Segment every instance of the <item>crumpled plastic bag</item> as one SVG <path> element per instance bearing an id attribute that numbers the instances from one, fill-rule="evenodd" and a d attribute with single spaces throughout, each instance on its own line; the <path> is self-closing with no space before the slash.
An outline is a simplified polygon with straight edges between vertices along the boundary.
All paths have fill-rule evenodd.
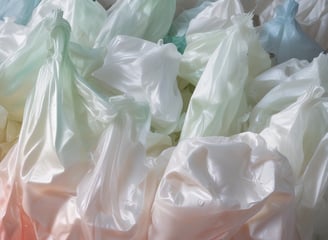
<path id="1" fill-rule="evenodd" d="M 280 112 L 294 102 L 302 95 L 306 92 L 313 86 L 320 86 L 327 90 L 328 88 L 328 73 L 327 69 L 328 59 L 328 55 L 321 54 L 309 64 L 305 64 L 305 67 L 298 70 L 286 78 L 278 74 L 282 65 L 267 71 L 272 71 L 272 78 L 280 80 L 276 80 L 278 84 L 271 89 L 265 95 L 253 108 L 249 118 L 249 131 L 256 132 L 258 133 L 268 126 L 272 115 Z"/>
<path id="2" fill-rule="evenodd" d="M 297 72 L 302 70 L 302 69 L 307 67 L 310 63 L 306 60 L 301 60 L 293 58 L 283 63 L 274 66 L 259 75 L 254 79 L 251 80 L 247 87 L 247 95 L 248 99 L 252 104 L 253 106 L 257 104 L 267 93 L 275 87 L 284 82 L 289 77 L 293 78 L 293 77 L 297 76 Z M 289 81 L 293 81 L 292 79 Z"/>
<path id="3" fill-rule="evenodd" d="M 150 219 L 150 208 L 157 186 L 167 163 L 156 158 L 146 158 L 146 140 L 150 125 L 150 115 L 148 106 L 124 96 L 119 96 L 108 98 L 94 90 L 78 72 L 69 57 L 69 25 L 62 17 L 60 10 L 56 15 L 54 23 L 49 31 L 52 41 L 49 46 L 47 59 L 40 71 L 38 78 L 26 104 L 22 129 L 17 144 L 13 147 L 0 164 L 0 226 L 0 235 L 5 239 L 103 239 L 114 236 L 118 239 L 145 239 Z"/>
<path id="4" fill-rule="evenodd" d="M 164 37 L 168 32 L 174 16 L 176 5 L 176 0 L 122 0 L 120 1 L 116 1 L 114 5 L 108 10 L 108 16 L 96 40 L 95 47 L 106 47 L 114 37 L 118 35 L 125 35 L 137 37 L 150 41 L 156 42 Z"/>
<path id="5" fill-rule="evenodd" d="M 250 80 L 271 66 L 270 57 L 261 46 L 254 28 L 252 25 L 252 16 L 245 14 L 232 19 L 234 25 L 227 29 L 225 33 L 226 35 L 211 57 L 194 91 L 189 104 L 181 134 L 181 139 L 199 136 L 227 136 L 239 133 L 243 130 L 245 122 L 244 117 L 248 114 L 249 109 L 244 88 Z"/>
<path id="6" fill-rule="evenodd" d="M 96 39 L 102 28 L 105 23 L 106 17 L 106 12 L 104 8 L 97 2 L 89 0 L 42 0 L 38 6 L 34 10 L 31 20 L 28 25 L 33 28 L 41 22 L 44 18 L 48 16 L 57 9 L 61 9 L 64 14 L 64 18 L 69 22 L 72 27 L 71 41 L 82 45 L 88 47 L 93 47 Z"/>
<path id="7" fill-rule="evenodd" d="M 244 13 L 244 10 L 239 0 L 220 0 L 212 3 L 202 11 L 194 18 L 190 22 L 187 32 L 187 36 L 194 33 L 201 33 L 216 30 L 219 28 L 223 28 L 232 25 L 228 22 L 232 16 Z"/>
<path id="8" fill-rule="evenodd" d="M 300 239 L 312 239 L 314 231 L 314 224 L 317 217 L 314 213 L 319 202 L 328 202 L 323 196 L 328 189 L 328 157 L 327 152 L 328 130 L 328 103 L 327 98 L 322 98 L 326 90 L 319 86 L 313 85 L 292 104 L 280 112 L 271 117 L 269 126 L 263 130 L 260 134 L 266 141 L 271 149 L 276 149 L 284 155 L 288 160 L 292 168 L 294 176 L 297 182 L 295 189 L 297 200 L 297 223 Z M 321 239 L 327 239 L 327 235 Z"/>
<path id="9" fill-rule="evenodd" d="M 139 101 L 145 102 L 149 104 L 152 117 L 152 127 L 154 131 L 161 133 L 170 134 L 176 129 L 180 116 L 182 108 L 182 99 L 178 87 L 176 78 L 178 71 L 181 56 L 177 51 L 173 44 L 158 44 L 133 37 L 125 36 L 117 36 L 107 45 L 107 52 L 103 66 L 94 72 L 93 74 L 103 85 L 115 90 L 121 94 L 123 93 Z"/>
<path id="10" fill-rule="evenodd" d="M 287 240 L 294 239 L 294 226 L 295 210 L 293 180 L 290 168 L 286 159 L 276 151 L 268 150 L 264 140 L 256 134 L 250 133 L 244 133 L 230 138 L 220 137 L 193 138 L 184 140 L 178 144 L 169 158 L 166 170 L 157 190 L 152 209 L 152 221 L 149 231 L 148 238 L 157 240 L 176 239 L 224 239 L 245 240 L 258 239 Z"/>
<path id="11" fill-rule="evenodd" d="M 30 18 L 34 8 L 39 4 L 40 0 L 1 0 L 0 3 L 0 20 L 4 20 L 4 17 L 9 17 L 14 19 L 17 24 L 19 24 L 26 25 L 28 22 Z"/>
<path id="12" fill-rule="evenodd" d="M 192 20 L 189 26 L 186 37 L 186 43 L 187 45 L 183 53 L 180 65 L 179 74 L 181 78 L 190 82 L 191 84 L 196 85 L 206 66 L 211 56 L 224 37 L 224 33 L 222 31 L 234 24 L 230 21 L 231 16 L 237 15 L 243 13 L 241 5 L 238 1 L 232 1 L 223 0 L 214 2 L 209 5 Z"/>
<path id="13" fill-rule="evenodd" d="M 301 27 L 303 31 L 316 41 L 323 49 L 328 49 L 327 35 L 328 25 L 328 2 L 325 0 L 297 0 L 299 7 L 296 17 L 297 21 Z M 247 8 L 256 10 L 254 13 L 258 15 L 260 20 L 262 24 L 270 20 L 274 15 L 276 7 L 284 2 L 284 0 L 254 0 L 256 1 L 243 0 L 242 3 L 252 5 Z"/>
<path id="14" fill-rule="evenodd" d="M 295 19 L 296 14 L 298 9 L 298 3 L 293 0 L 286 0 L 283 5 L 279 5 L 276 9 L 276 16 L 270 21 L 266 23 L 261 27 L 260 34 L 260 40 L 267 52 L 274 53 L 277 63 L 281 63 L 288 60 L 292 58 L 305 59 L 311 61 L 315 57 L 319 56 L 319 53 L 323 51 L 321 47 L 314 41 L 303 32 Z"/>

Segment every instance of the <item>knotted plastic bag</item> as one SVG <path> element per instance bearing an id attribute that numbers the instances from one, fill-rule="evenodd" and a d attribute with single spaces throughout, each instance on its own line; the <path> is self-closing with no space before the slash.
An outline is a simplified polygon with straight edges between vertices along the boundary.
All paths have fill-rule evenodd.
<path id="1" fill-rule="evenodd" d="M 71 34 L 71 41 L 82 45 L 88 47 L 93 47 L 96 39 L 105 22 L 106 18 L 106 12 L 104 8 L 97 2 L 89 0 L 72 0 L 68 1 L 64 0 L 42 0 L 40 4 L 36 8 L 33 13 L 31 20 L 28 25 L 33 28 L 38 24 L 46 17 L 50 15 L 51 13 L 57 9 L 61 9 L 64 14 L 64 18 L 69 22 L 72 27 Z"/>
<path id="2" fill-rule="evenodd" d="M 104 47 L 108 45 L 111 40 L 118 35 L 125 35 L 137 37 L 150 41 L 156 42 L 164 37 L 168 32 L 174 16 L 176 4 L 176 0 L 169 0 L 165 1 L 159 0 L 122 0 L 117 2 L 108 10 L 108 16 L 96 40 L 95 47 Z"/>
<path id="3" fill-rule="evenodd" d="M 274 54 L 276 59 L 277 63 L 281 63 L 288 60 L 292 58 L 305 59 L 310 61 L 319 55 L 319 53 L 323 51 L 321 47 L 313 40 L 304 33 L 295 19 L 296 14 L 298 9 L 298 3 L 294 0 L 286 0 L 283 5 L 279 5 L 276 9 L 276 16 L 270 21 L 264 24 L 261 29 L 260 34 L 260 39 L 263 46 L 267 51 Z"/>
<path id="4" fill-rule="evenodd" d="M 220 137 L 212 137 L 187 139 L 179 143 L 169 158 L 169 162 L 157 191 L 152 209 L 152 221 L 149 231 L 148 239 L 162 240 L 167 239 L 235 239 L 241 240 L 262 239 L 287 240 L 294 239 L 294 228 L 295 208 L 293 182 L 290 167 L 286 159 L 278 152 L 268 150 L 264 140 L 256 134 L 250 133 L 244 133 L 230 138 Z"/>
<path id="5" fill-rule="evenodd" d="M 246 14 L 233 18 L 234 25 L 226 30 L 226 35 L 211 57 L 199 81 L 191 98 L 182 130 L 181 135 L 181 139 L 198 136 L 213 136 L 218 135 L 229 136 L 240 132 L 244 129 L 245 116 L 249 111 L 246 97 L 244 89 L 250 80 L 260 73 L 270 67 L 270 60 L 268 55 L 261 46 L 256 34 L 255 30 L 252 25 L 251 16 Z"/>
<path id="6" fill-rule="evenodd" d="M 181 56 L 177 51 L 173 44 L 157 44 L 137 38 L 125 36 L 117 36 L 107 45 L 107 53 L 104 64 L 102 67 L 95 71 L 93 75 L 100 80 L 103 85 L 132 97 L 139 101 L 145 102 L 149 104 L 152 117 L 152 127 L 154 131 L 167 134 L 173 132 L 177 127 L 182 108 L 182 99 L 177 84 L 176 78 L 178 71 Z"/>
<path id="7" fill-rule="evenodd" d="M 319 44 L 323 49 L 328 49 L 327 35 L 328 25 L 328 2 L 325 0 L 297 0 L 299 7 L 296 17 L 297 21 L 301 27 L 303 31 L 307 34 Z M 274 16 L 276 7 L 284 2 L 284 0 L 255 0 L 257 1 L 242 0 L 243 4 L 251 3 L 252 7 L 251 9 L 255 9 L 255 14 L 259 15 L 260 20 L 262 24 L 270 20 Z"/>
<path id="8" fill-rule="evenodd" d="M 39 4 L 40 0 L 1 0 L 0 3 L 0 20 L 3 20 L 4 17 L 9 17 L 14 19 L 17 24 L 19 24 L 26 25 L 28 22 L 30 18 L 34 8 Z"/>
<path id="9" fill-rule="evenodd" d="M 0 235 L 6 239 L 102 239 L 106 238 L 125 239 L 145 239 L 147 233 L 150 209 L 157 185 L 167 163 L 153 158 L 146 159 L 146 139 L 150 126 L 150 115 L 148 106 L 137 102 L 126 96 L 108 97 L 95 91 L 76 69 L 69 56 L 69 25 L 62 17 L 62 12 L 56 12 L 53 24 L 49 30 L 51 40 L 46 61 L 40 70 L 37 81 L 26 103 L 22 128 L 18 142 L 11 150 L 0 164 L 0 210 L 1 222 Z"/>

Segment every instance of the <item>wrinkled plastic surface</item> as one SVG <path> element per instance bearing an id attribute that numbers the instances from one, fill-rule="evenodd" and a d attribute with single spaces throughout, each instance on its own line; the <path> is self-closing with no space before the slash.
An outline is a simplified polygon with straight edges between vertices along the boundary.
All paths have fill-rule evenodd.
<path id="1" fill-rule="evenodd" d="M 297 0 L 299 5 L 299 9 L 297 13 L 296 18 L 302 29 L 304 31 L 312 38 L 316 40 L 323 49 L 328 49 L 327 37 L 328 23 L 328 2 L 325 0 Z M 245 5 L 247 4 L 249 9 L 255 9 L 255 14 L 259 15 L 260 20 L 262 24 L 270 20 L 274 15 L 276 7 L 284 2 L 284 0 L 255 0 L 257 1 L 242 0 L 243 4 Z"/>
<path id="2" fill-rule="evenodd" d="M 150 123 L 149 107 L 124 96 L 113 97 L 109 99 L 101 97 L 78 73 L 70 59 L 68 50 L 69 26 L 57 11 L 56 20 L 50 31 L 52 42 L 46 63 L 42 66 L 34 88 L 26 104 L 22 129 L 18 142 L 6 156 L 0 165 L 1 202 L 0 209 L 1 222 L 0 235 L 6 239 L 104 239 L 114 235 L 119 239 L 146 239 L 151 203 L 158 183 L 165 166 L 165 161 L 156 162 L 151 158 L 147 162 L 145 145 Z"/>
<path id="3" fill-rule="evenodd" d="M 243 131 L 245 114 L 249 111 L 244 88 L 250 80 L 260 73 L 269 68 L 271 63 L 268 55 L 261 46 L 256 34 L 255 30 L 252 25 L 251 16 L 246 14 L 233 18 L 234 25 L 227 29 L 225 33 L 226 35 L 211 57 L 194 91 L 189 104 L 181 134 L 181 139 L 199 136 L 229 136 Z"/>
<path id="4" fill-rule="evenodd" d="M 0 64 L 7 58 L 16 51 L 19 47 L 26 39 L 27 35 L 29 31 L 29 28 L 21 25 L 16 24 L 12 19 L 7 19 L 4 21 L 0 21 Z"/>
<path id="5" fill-rule="evenodd" d="M 320 86 L 328 90 L 328 72 L 326 66 L 328 63 L 328 57 L 322 53 L 319 57 L 314 59 L 312 63 L 297 71 L 286 78 L 282 78 L 278 74 L 273 78 L 278 79 L 280 83 L 271 89 L 254 107 L 250 115 L 249 130 L 255 132 L 259 132 L 269 125 L 271 116 L 281 111 L 294 102 L 299 97 L 314 86 Z M 279 72 L 280 65 L 268 71 Z"/>
<path id="6" fill-rule="evenodd" d="M 157 44 L 137 38 L 125 36 L 117 36 L 107 45 L 107 53 L 104 64 L 101 68 L 95 71 L 93 75 L 102 82 L 105 86 L 132 97 L 138 101 L 142 101 L 149 104 L 152 117 L 152 127 L 155 131 L 168 134 L 172 132 L 176 129 L 180 116 L 182 108 L 182 99 L 178 87 L 176 78 L 178 71 L 181 56 L 177 51 L 173 44 Z"/>
<path id="7" fill-rule="evenodd" d="M 107 18 L 103 27 L 96 40 L 95 47 L 106 47 L 114 37 L 118 35 L 125 35 L 143 38 L 146 40 L 156 42 L 164 37 L 168 32 L 174 16 L 176 5 L 175 0 L 169 0 L 165 1 L 159 0 L 121 0 L 123 1 L 118 1 L 109 9 Z"/>
<path id="8" fill-rule="evenodd" d="M 294 197 L 293 182 L 287 160 L 277 152 L 268 150 L 264 140 L 256 134 L 250 133 L 244 133 L 230 138 L 218 137 L 197 138 L 184 140 L 177 145 L 169 159 L 167 168 L 157 190 L 152 209 L 152 223 L 149 230 L 149 239 L 156 239 L 160 240 L 169 239 L 236 239 L 241 240 L 260 239 L 289 240 L 294 239 Z"/>
<path id="9" fill-rule="evenodd" d="M 19 24 L 26 25 L 28 22 L 30 18 L 34 8 L 39 4 L 40 0 L 1 0 L 0 3 L 0 20 L 3 20 L 4 17 L 9 17 L 14 19 L 17 24 Z"/>
<path id="10" fill-rule="evenodd" d="M 319 203 L 325 203 L 327 206 L 327 199 L 324 199 L 324 195 L 328 188 L 328 176 L 327 167 L 328 155 L 327 157 L 328 108 L 327 99 L 322 98 L 325 91 L 320 87 L 312 87 L 296 100 L 297 101 L 286 108 L 282 111 L 272 116 L 268 127 L 260 133 L 268 143 L 269 147 L 279 150 L 288 160 L 293 170 L 294 175 L 297 180 L 296 191 L 296 195 L 298 200 L 297 211 L 297 222 L 299 235 L 301 239 L 310 239 L 315 236 L 314 232 L 315 222 L 325 221 L 316 215 L 315 211 Z M 328 235 L 326 234 L 322 239 L 326 239 Z"/>
<path id="11" fill-rule="evenodd" d="M 105 22 L 106 18 L 106 12 L 104 8 L 97 2 L 89 0 L 72 0 L 68 1 L 64 0 L 42 0 L 33 13 L 31 20 L 28 25 L 33 28 L 38 24 L 46 17 L 50 15 L 54 10 L 61 9 L 64 13 L 64 17 L 70 24 L 72 28 L 71 41 L 75 42 L 87 47 L 93 47 L 95 41 Z"/>
<path id="12" fill-rule="evenodd" d="M 315 57 L 319 56 L 319 53 L 323 51 L 321 47 L 311 39 L 303 32 L 295 19 L 296 14 L 298 9 L 298 3 L 293 0 L 286 0 L 283 5 L 279 5 L 276 9 L 276 16 L 270 21 L 264 24 L 260 32 L 260 40 L 267 52 L 274 53 L 277 63 L 281 63 L 290 59 L 291 58 L 305 59 L 311 61 Z"/>
<path id="13" fill-rule="evenodd" d="M 242 9 L 241 4 L 237 1 L 231 1 L 223 0 L 211 3 L 191 21 L 187 31 L 186 40 L 187 45 L 181 60 L 179 72 L 179 76 L 185 80 L 189 81 L 191 84 L 196 85 L 199 80 L 210 57 L 222 40 L 224 35 L 221 31 L 233 25 L 230 19 L 230 17 L 242 13 Z"/>
<path id="14" fill-rule="evenodd" d="M 198 33 L 211 31 L 231 25 L 227 22 L 232 16 L 244 13 L 244 10 L 239 0 L 220 0 L 212 3 L 202 11 L 194 18 L 190 22 L 187 32 L 187 35 L 194 33 Z"/>

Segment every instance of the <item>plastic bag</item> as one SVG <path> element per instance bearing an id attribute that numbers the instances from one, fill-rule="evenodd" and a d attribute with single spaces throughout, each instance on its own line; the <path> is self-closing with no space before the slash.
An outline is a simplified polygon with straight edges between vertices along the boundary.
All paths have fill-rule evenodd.
<path id="1" fill-rule="evenodd" d="M 178 144 L 169 158 L 169 162 L 157 191 L 152 209 L 152 220 L 148 238 L 161 240 L 168 239 L 232 239 L 239 240 L 262 239 L 287 240 L 294 239 L 294 221 L 295 215 L 294 208 L 295 204 L 294 199 L 293 181 L 287 160 L 277 152 L 268 150 L 263 139 L 254 133 L 244 133 L 230 138 L 214 137 L 186 139 Z"/>
<path id="2" fill-rule="evenodd" d="M 53 11 L 57 9 L 61 9 L 64 13 L 64 18 L 69 22 L 72 27 L 71 41 L 82 45 L 88 47 L 93 47 L 96 39 L 102 28 L 105 22 L 106 18 L 106 12 L 104 8 L 97 2 L 89 0 L 72 0 L 68 1 L 64 0 L 42 0 L 41 2 L 34 11 L 31 20 L 28 25 L 33 28 L 38 24 L 46 17 L 50 15 Z"/>
<path id="3" fill-rule="evenodd" d="M 0 235 L 6 239 L 88 239 L 101 239 L 116 236 L 116 239 L 145 239 L 150 219 L 149 212 L 158 182 L 167 163 L 158 159 L 146 158 L 146 140 L 150 125 L 150 116 L 148 106 L 134 101 L 133 99 L 122 96 L 108 98 L 98 94 L 78 72 L 69 57 L 69 24 L 61 18 L 61 12 L 57 12 L 55 22 L 49 30 L 52 41 L 46 63 L 42 67 L 34 88 L 26 104 L 22 129 L 18 142 L 11 150 L 0 164 L 0 210 L 1 222 Z"/>
<path id="4" fill-rule="evenodd" d="M 194 18 L 190 22 L 187 32 L 187 36 L 194 33 L 201 33 L 216 30 L 219 28 L 224 28 L 231 25 L 228 20 L 233 16 L 244 13 L 244 10 L 239 0 L 220 0 L 212 3 L 202 11 Z"/>
<path id="5" fill-rule="evenodd" d="M 34 8 L 39 4 L 40 0 L 1 0 L 0 3 L 0 20 L 1 20 L 5 17 L 7 17 L 14 18 L 16 23 L 19 24 L 26 25 L 28 22 L 30 18 Z"/>
<path id="6" fill-rule="evenodd" d="M 302 69 L 308 67 L 310 63 L 306 60 L 291 59 L 287 61 L 278 65 L 276 65 L 261 74 L 254 79 L 251 80 L 247 87 L 247 96 L 249 100 L 252 104 L 254 106 L 269 92 L 274 88 L 280 84 L 288 80 L 289 81 L 293 81 L 294 78 L 301 75 L 295 74 L 299 71 L 302 71 Z"/>
<path id="7" fill-rule="evenodd" d="M 157 44 L 137 38 L 125 36 L 117 36 L 107 45 L 107 53 L 104 64 L 101 68 L 95 71 L 93 75 L 103 83 L 103 85 L 132 97 L 138 101 L 142 101 L 149 104 L 152 117 L 152 127 L 154 131 L 167 134 L 171 133 L 176 129 L 180 116 L 182 108 L 182 99 L 177 84 L 176 78 L 178 71 L 181 56 L 177 51 L 173 44 Z"/>
<path id="8" fill-rule="evenodd" d="M 315 57 L 319 56 L 319 53 L 323 51 L 322 48 L 305 34 L 303 32 L 298 24 L 295 19 L 296 14 L 298 9 L 298 3 L 293 0 L 286 0 L 284 4 L 277 7 L 276 10 L 276 14 L 275 18 L 268 22 L 263 25 L 260 32 L 260 40 L 264 47 L 267 51 L 274 54 L 278 64 L 292 58 L 305 59 L 311 61 Z"/>
<path id="9" fill-rule="evenodd" d="M 301 27 L 303 31 L 307 33 L 312 38 L 316 40 L 323 49 L 328 49 L 327 36 L 328 24 L 328 2 L 325 0 L 297 0 L 299 7 L 296 17 L 297 21 Z M 255 4 L 257 5 L 253 4 L 253 9 L 255 9 L 255 14 L 259 15 L 261 23 L 264 23 L 271 19 L 274 15 L 275 9 L 276 7 L 284 2 L 284 0 L 257 0 Z M 247 0 L 242 1 L 247 2 Z"/>
<path id="10" fill-rule="evenodd" d="M 327 203 L 327 199 L 322 198 L 328 188 L 328 174 L 327 170 L 328 166 L 327 145 L 328 121 L 328 101 L 322 97 L 325 92 L 324 88 L 313 85 L 303 95 L 298 98 L 296 102 L 292 104 L 280 112 L 272 116 L 270 122 L 269 126 L 260 133 L 267 142 L 269 147 L 277 150 L 286 156 L 292 168 L 294 176 L 297 181 L 296 187 L 297 207 L 297 221 L 299 236 L 303 239 L 313 239 L 314 223 L 316 218 L 315 209 L 318 203 L 323 201 Z"/>
<path id="11" fill-rule="evenodd" d="M 159 0 L 124 0 L 120 1 L 117 1 L 108 12 L 108 16 L 104 25 L 96 40 L 96 47 L 106 47 L 114 37 L 118 35 L 125 35 L 143 38 L 146 40 L 156 42 L 164 37 L 168 32 L 174 16 L 176 4 L 176 0 L 169 0 L 165 1 Z"/>
<path id="12" fill-rule="evenodd" d="M 269 68 L 271 63 L 268 55 L 261 46 L 256 34 L 255 30 L 252 25 L 251 15 L 243 15 L 233 18 L 234 25 L 226 30 L 226 35 L 211 57 L 199 81 L 191 98 L 182 130 L 181 135 L 181 139 L 198 136 L 213 136 L 217 135 L 228 136 L 241 132 L 243 128 L 245 115 L 249 112 L 247 101 L 244 89 L 247 85 L 249 81 L 260 73 Z M 238 71 L 234 70 L 238 67 Z"/>
<path id="13" fill-rule="evenodd" d="M 186 37 L 186 43 L 187 45 L 182 57 L 179 72 L 179 76 L 185 80 L 189 81 L 191 84 L 196 85 L 200 78 L 210 57 L 222 40 L 224 36 L 223 30 L 231 26 L 232 24 L 230 17 L 242 12 L 242 8 L 238 1 L 230 1 L 223 0 L 212 3 L 208 6 L 191 21 L 188 30 Z"/>
<path id="14" fill-rule="evenodd" d="M 269 91 L 255 106 L 252 110 L 249 120 L 249 130 L 253 132 L 259 132 L 269 125 L 271 116 L 281 111 L 297 100 L 297 98 L 304 94 L 306 92 L 313 86 L 321 86 L 325 89 L 328 89 L 328 72 L 326 67 L 328 63 L 328 56 L 321 54 L 319 57 L 314 59 L 311 64 L 296 72 L 285 79 L 278 75 L 275 77 L 280 83 Z"/>

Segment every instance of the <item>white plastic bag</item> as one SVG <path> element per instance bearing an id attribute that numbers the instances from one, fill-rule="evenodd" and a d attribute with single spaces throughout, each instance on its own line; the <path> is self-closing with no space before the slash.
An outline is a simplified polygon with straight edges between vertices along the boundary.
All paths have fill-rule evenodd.
<path id="1" fill-rule="evenodd" d="M 312 63 L 297 71 L 286 78 L 282 78 L 279 74 L 273 77 L 279 84 L 271 89 L 255 106 L 252 110 L 249 121 L 249 130 L 255 132 L 259 132 L 268 126 L 271 116 L 281 111 L 296 101 L 298 97 L 299 97 L 309 90 L 313 86 L 322 86 L 327 92 L 328 86 L 328 70 L 326 66 L 328 63 L 328 56 L 323 54 L 313 60 Z M 278 67 L 268 71 L 279 71 L 280 66 L 276 66 Z"/>
<path id="2" fill-rule="evenodd" d="M 174 16 L 176 0 L 168 0 L 164 1 L 160 0 L 123 0 L 115 2 L 108 12 L 108 16 L 96 40 L 95 47 L 106 47 L 114 37 L 118 35 L 125 35 L 143 38 L 146 40 L 156 42 L 165 36 L 168 32 Z"/>
<path id="3" fill-rule="evenodd" d="M 294 194 L 292 177 L 287 160 L 277 152 L 268 150 L 263 139 L 254 133 L 244 133 L 230 138 L 214 137 L 187 139 L 179 143 L 173 152 L 157 191 L 152 209 L 152 222 L 149 231 L 148 239 L 164 240 L 169 239 L 232 239 L 245 240 L 258 239 L 287 240 L 294 239 L 294 220 L 295 216 L 294 207 Z"/>
<path id="4" fill-rule="evenodd" d="M 179 63 L 181 56 L 177 51 L 173 44 L 157 44 L 144 40 L 132 37 L 124 36 L 117 36 L 107 45 L 107 53 L 104 64 L 101 68 L 95 71 L 93 75 L 100 80 L 103 85 L 132 97 L 138 101 L 142 101 L 149 104 L 152 117 L 152 127 L 154 131 L 167 134 L 171 133 L 176 129 L 180 116 L 182 108 L 182 99 L 177 84 L 176 78 L 178 71 Z"/>
<path id="5" fill-rule="evenodd" d="M 294 176 L 297 182 L 295 189 L 297 200 L 297 225 L 300 238 L 305 240 L 313 238 L 314 224 L 316 217 L 315 212 L 316 208 L 320 202 L 328 202 L 323 197 L 328 188 L 328 174 L 327 170 L 328 160 L 327 154 L 328 112 L 328 104 L 327 99 L 321 98 L 325 91 L 323 87 L 314 86 L 310 88 L 292 104 L 280 112 L 272 116 L 268 127 L 263 130 L 260 134 L 267 142 L 270 149 L 276 149 L 286 156 L 292 168 Z"/>

